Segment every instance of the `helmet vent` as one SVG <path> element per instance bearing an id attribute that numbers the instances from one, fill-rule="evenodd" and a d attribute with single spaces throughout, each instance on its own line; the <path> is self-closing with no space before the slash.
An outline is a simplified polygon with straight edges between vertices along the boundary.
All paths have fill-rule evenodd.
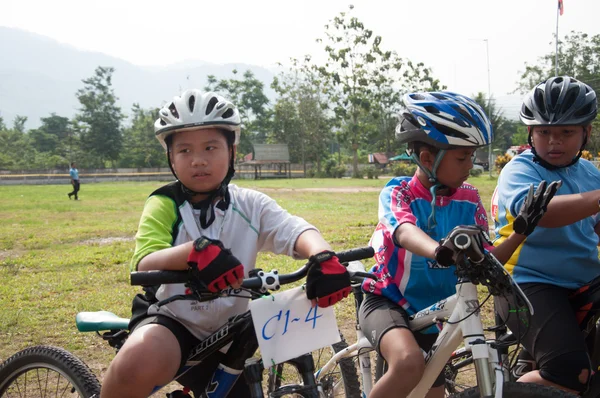
<path id="1" fill-rule="evenodd" d="M 195 104 L 195 96 L 193 95 L 189 97 L 188 102 L 188 106 L 190 113 L 193 113 Z"/>
<path id="2" fill-rule="evenodd" d="M 592 113 L 594 103 L 589 102 L 586 106 L 583 107 L 574 114 L 575 117 L 582 117 Z"/>
<path id="3" fill-rule="evenodd" d="M 477 125 L 475 121 L 471 115 L 464 109 L 460 106 L 456 105 L 452 107 L 472 125 L 470 126 L 475 126 Z M 463 125 L 462 121 L 458 123 Z"/>
<path id="4" fill-rule="evenodd" d="M 234 111 L 230 108 L 228 110 L 223 113 L 222 118 L 224 118 L 225 119 L 230 117 L 234 115 Z"/>
<path id="5" fill-rule="evenodd" d="M 168 124 L 162 119 L 160 119 L 160 125 L 165 126 Z"/>
<path id="6" fill-rule="evenodd" d="M 424 109 L 429 113 L 435 114 L 439 114 L 440 113 L 438 109 L 436 107 L 432 106 L 424 106 Z"/>
<path id="7" fill-rule="evenodd" d="M 216 105 L 219 101 L 218 98 L 213 96 L 209 101 L 207 105 L 205 114 L 207 115 L 211 113 Z"/>
<path id="8" fill-rule="evenodd" d="M 176 108 L 174 103 L 171 103 L 169 107 L 169 110 L 174 117 L 178 119 L 179 117 L 179 115 Z"/>
<path id="9" fill-rule="evenodd" d="M 433 127 L 443 134 L 447 136 L 454 137 L 470 141 L 469 139 L 470 137 L 463 133 L 444 125 L 438 123 L 433 121 L 431 121 Z"/>

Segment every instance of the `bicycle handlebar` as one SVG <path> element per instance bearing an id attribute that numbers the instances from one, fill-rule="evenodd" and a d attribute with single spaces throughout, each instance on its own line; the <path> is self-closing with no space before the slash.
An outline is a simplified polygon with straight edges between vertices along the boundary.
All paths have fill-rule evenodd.
<path id="1" fill-rule="evenodd" d="M 180 283 L 186 283 L 190 281 L 191 277 L 190 271 L 170 271 L 159 270 L 155 271 L 143 271 L 131 272 L 130 277 L 131 285 L 145 285 L 150 286 L 154 285 Z M 362 247 L 335 253 L 341 263 L 370 258 L 374 256 L 374 251 L 372 247 Z M 301 268 L 289 274 L 281 275 L 277 278 L 280 284 L 288 284 L 300 280 L 306 276 L 311 265 L 309 261 Z M 250 289 L 257 289 L 262 287 L 264 282 L 262 276 L 256 276 L 244 279 L 242 287 Z M 272 272 L 277 275 L 277 270 Z M 271 284 L 276 281 L 272 280 Z"/>

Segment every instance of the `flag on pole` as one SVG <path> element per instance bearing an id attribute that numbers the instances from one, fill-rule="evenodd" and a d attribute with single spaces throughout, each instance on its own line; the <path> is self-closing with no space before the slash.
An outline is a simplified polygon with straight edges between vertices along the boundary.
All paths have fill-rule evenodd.
<path id="1" fill-rule="evenodd" d="M 562 17 L 564 10 L 563 0 L 558 0 L 558 7 L 559 13 Z"/>

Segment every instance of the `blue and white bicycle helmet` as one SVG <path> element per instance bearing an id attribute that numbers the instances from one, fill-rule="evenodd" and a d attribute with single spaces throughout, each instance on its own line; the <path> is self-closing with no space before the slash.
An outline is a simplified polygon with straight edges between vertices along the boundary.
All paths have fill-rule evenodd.
<path id="1" fill-rule="evenodd" d="M 431 205 L 432 211 L 428 221 L 428 229 L 432 230 L 435 226 L 435 210 L 436 190 L 442 187 L 437 178 L 437 169 L 447 150 L 459 148 L 476 148 L 490 145 L 493 139 L 492 127 L 489 119 L 482 108 L 473 100 L 465 96 L 450 92 L 423 92 L 404 94 L 403 101 L 405 107 L 401 113 L 395 134 L 397 140 L 408 145 L 408 152 L 416 164 L 427 176 L 429 181 L 432 185 L 430 189 L 432 197 Z M 435 158 L 431 171 L 423 165 L 419 158 L 419 154 L 414 152 L 416 142 L 424 143 L 439 150 Z"/>
<path id="2" fill-rule="evenodd" d="M 492 126 L 483 109 L 473 100 L 463 95 L 450 92 L 425 92 L 421 93 L 407 93 L 403 98 L 405 108 L 402 112 L 395 133 L 396 137 L 401 143 L 422 142 L 439 149 L 449 149 L 461 147 L 480 147 L 489 145 L 493 139 Z"/>

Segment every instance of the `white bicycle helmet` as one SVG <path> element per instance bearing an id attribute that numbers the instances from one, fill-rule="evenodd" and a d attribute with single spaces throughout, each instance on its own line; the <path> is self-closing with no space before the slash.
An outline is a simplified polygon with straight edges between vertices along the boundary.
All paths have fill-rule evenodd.
<path id="1" fill-rule="evenodd" d="M 166 151 L 167 149 L 167 138 L 176 132 L 189 129 L 217 128 L 234 133 L 233 145 L 237 145 L 240 141 L 241 121 L 239 113 L 237 109 L 232 103 L 221 96 L 213 92 L 206 92 L 204 93 L 197 89 L 188 89 L 178 97 L 174 97 L 172 102 L 160 109 L 159 116 L 154 125 L 156 137 Z"/>

